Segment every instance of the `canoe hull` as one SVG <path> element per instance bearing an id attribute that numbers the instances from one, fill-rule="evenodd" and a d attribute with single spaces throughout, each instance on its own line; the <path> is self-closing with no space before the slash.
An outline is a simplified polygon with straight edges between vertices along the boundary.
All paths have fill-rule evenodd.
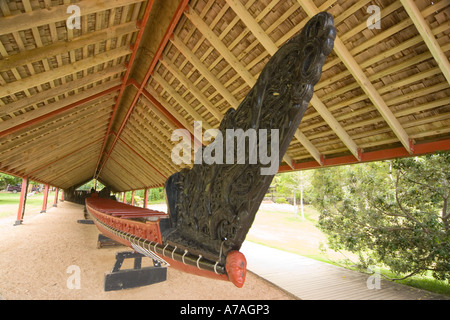
<path id="1" fill-rule="evenodd" d="M 227 266 L 221 266 L 217 262 L 205 260 L 201 255 L 192 255 L 186 250 L 182 250 L 176 246 L 170 245 L 164 242 L 164 238 L 162 234 L 161 226 L 167 226 L 170 218 L 167 214 L 153 210 L 140 208 L 128 205 L 109 199 L 102 199 L 93 197 L 86 199 L 86 209 L 92 217 L 95 224 L 99 231 L 109 238 L 117 242 L 134 249 L 141 248 L 147 252 L 150 251 L 166 262 L 172 267 L 180 271 L 208 278 L 233 282 L 237 286 L 241 288 L 243 284 L 242 275 L 246 273 L 246 270 L 238 270 L 239 280 L 233 281 L 234 277 L 229 277 L 227 270 Z M 141 218 L 145 217 L 152 220 L 137 221 L 132 218 L 137 215 Z M 242 255 L 241 260 L 245 261 L 245 257 L 240 253 Z M 246 265 L 246 262 L 239 265 Z"/>

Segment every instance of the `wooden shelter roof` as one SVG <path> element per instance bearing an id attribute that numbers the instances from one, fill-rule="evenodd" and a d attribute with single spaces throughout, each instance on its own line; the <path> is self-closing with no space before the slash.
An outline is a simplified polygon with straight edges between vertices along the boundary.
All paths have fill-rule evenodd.
<path id="1" fill-rule="evenodd" d="M 279 47 L 302 28 L 309 18 L 323 10 L 333 15 L 337 31 L 335 47 L 326 62 L 320 82 L 315 86 L 315 94 L 288 150 L 280 170 L 300 169 L 397 157 L 450 149 L 450 2 L 423 0 L 345 0 L 147 0 L 0 0 L 0 171 L 63 188 L 81 184 L 95 177 L 118 192 L 161 186 L 170 175 L 186 166 L 173 164 L 170 151 L 177 142 L 170 139 L 174 129 L 183 128 L 193 132 L 194 121 L 203 121 L 203 129 L 216 128 L 229 107 L 236 108 L 255 82 L 264 65 Z M 368 28 L 367 21 L 371 19 L 370 4 L 381 9 L 380 28 Z M 78 6 L 81 15 L 79 28 L 70 29 L 67 22 L 75 11 L 68 10 L 69 4 Z"/>

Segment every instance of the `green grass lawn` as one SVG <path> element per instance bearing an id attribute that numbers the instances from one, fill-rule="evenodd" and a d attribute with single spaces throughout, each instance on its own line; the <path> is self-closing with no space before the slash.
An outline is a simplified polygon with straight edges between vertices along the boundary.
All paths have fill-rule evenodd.
<path id="1" fill-rule="evenodd" d="M 12 216 L 16 216 L 17 215 L 20 197 L 20 193 L 4 192 L 0 192 L 0 218 Z M 42 192 L 27 197 L 25 215 L 38 213 L 42 210 L 43 199 L 44 193 Z M 54 199 L 54 192 L 49 192 L 47 208 L 49 208 L 52 206 Z"/>
<path id="2" fill-rule="evenodd" d="M 319 216 L 319 212 L 312 207 L 308 205 L 304 207 L 304 220 L 299 209 L 296 215 L 292 206 L 286 205 L 278 205 L 262 204 L 255 218 L 255 220 L 247 236 L 247 240 L 312 258 L 323 261 L 328 262 L 345 258 L 341 253 L 338 253 L 326 248 L 326 237 L 316 226 Z"/>

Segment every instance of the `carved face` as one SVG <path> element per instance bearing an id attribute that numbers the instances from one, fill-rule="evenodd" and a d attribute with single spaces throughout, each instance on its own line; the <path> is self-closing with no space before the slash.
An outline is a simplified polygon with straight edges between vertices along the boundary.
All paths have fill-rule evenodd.
<path id="1" fill-rule="evenodd" d="M 246 274 L 246 261 L 245 257 L 241 252 L 237 251 L 232 251 L 227 255 L 226 264 L 226 269 L 229 279 L 236 287 L 240 288 L 244 285 Z"/>

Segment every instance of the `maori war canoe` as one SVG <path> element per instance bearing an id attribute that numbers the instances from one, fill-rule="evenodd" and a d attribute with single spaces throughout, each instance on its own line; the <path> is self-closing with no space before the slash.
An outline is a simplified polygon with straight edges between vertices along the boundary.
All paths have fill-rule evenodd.
<path id="1" fill-rule="evenodd" d="M 246 259 L 239 250 L 253 222 L 254 218 L 276 172 L 262 175 L 263 163 L 251 163 L 249 158 L 254 156 L 248 148 L 245 152 L 244 163 L 238 161 L 237 150 L 234 150 L 234 163 L 224 160 L 228 150 L 223 150 L 224 161 L 219 164 L 195 163 L 191 169 L 185 168 L 169 177 L 165 184 L 168 214 L 144 208 L 139 208 L 96 196 L 86 199 L 86 207 L 99 230 L 107 236 L 139 252 L 180 270 L 202 276 L 229 281 L 239 288 L 243 286 L 246 273 Z M 270 150 L 273 142 L 277 142 L 278 160 L 282 159 L 297 129 L 313 95 L 314 85 L 319 81 L 325 59 L 332 52 L 336 31 L 331 14 L 323 12 L 311 18 L 300 32 L 282 45 L 266 64 L 254 86 L 236 109 L 230 108 L 220 123 L 219 130 L 224 136 L 228 129 L 254 130 L 259 134 L 270 131 L 265 140 L 259 138 L 257 149 Z M 201 148 L 202 153 L 209 146 L 220 147 L 218 138 L 208 146 Z"/>

